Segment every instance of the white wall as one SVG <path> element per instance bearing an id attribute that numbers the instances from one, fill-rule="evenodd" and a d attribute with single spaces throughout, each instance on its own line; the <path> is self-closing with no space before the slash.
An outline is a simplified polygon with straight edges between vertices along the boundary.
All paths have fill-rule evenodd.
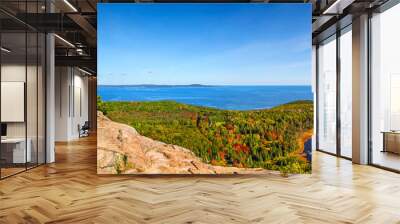
<path id="1" fill-rule="evenodd" d="M 24 65 L 14 64 L 5 64 L 1 66 L 1 81 L 18 81 L 25 82 L 26 68 L 24 63 Z M 25 123 L 23 122 L 8 122 L 7 125 L 7 137 L 25 137 Z M 3 110 L 7 110 L 7 108 L 0 108 Z"/>
<path id="2" fill-rule="evenodd" d="M 54 112 L 55 118 L 55 141 L 68 141 L 69 126 L 68 122 L 69 112 L 69 106 L 68 101 L 70 100 L 68 94 L 70 82 L 69 71 L 68 67 L 56 67 L 55 70 L 55 114 Z"/>
<path id="3" fill-rule="evenodd" d="M 13 64 L 3 64 L 1 68 L 1 75 L 2 73 L 1 81 L 4 82 L 17 81 L 26 83 L 25 77 L 26 75 L 26 68 L 29 75 L 28 76 L 27 101 L 27 105 L 31 110 L 27 109 L 27 118 L 28 122 L 34 122 L 34 124 L 28 124 L 28 130 L 30 126 L 36 131 L 36 126 L 37 114 L 31 111 L 36 111 L 37 103 L 36 80 L 30 77 L 31 73 L 36 75 L 36 66 L 31 66 L 25 67 L 25 65 Z M 9 137 L 25 137 L 25 122 L 7 122 L 8 126 L 7 129 L 7 133 Z M 7 110 L 7 108 L 2 108 L 2 110 Z M 29 138 L 29 132 L 28 135 Z"/>
<path id="4" fill-rule="evenodd" d="M 86 122 L 84 121 L 88 121 L 88 78 L 81 75 L 83 74 L 78 71 L 78 75 L 76 74 L 77 70 L 75 70 L 74 81 L 73 83 L 74 87 L 74 93 L 73 91 L 74 96 L 72 96 L 74 100 L 74 108 L 72 108 L 72 114 L 71 127 L 72 125 L 71 135 L 75 137 L 79 137 L 78 126 L 79 125 L 83 126 L 82 125 Z"/>
<path id="5" fill-rule="evenodd" d="M 78 125 L 82 126 L 86 120 L 88 122 L 88 78 L 81 72 L 78 69 L 70 67 L 56 67 L 55 98 L 55 141 L 70 141 L 79 138 Z"/>

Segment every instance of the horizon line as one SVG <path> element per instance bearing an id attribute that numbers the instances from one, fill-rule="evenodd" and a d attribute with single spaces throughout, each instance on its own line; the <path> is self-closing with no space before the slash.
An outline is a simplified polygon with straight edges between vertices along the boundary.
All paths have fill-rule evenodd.
<path id="1" fill-rule="evenodd" d="M 312 84 L 98 84 L 98 86 L 312 86 Z"/>

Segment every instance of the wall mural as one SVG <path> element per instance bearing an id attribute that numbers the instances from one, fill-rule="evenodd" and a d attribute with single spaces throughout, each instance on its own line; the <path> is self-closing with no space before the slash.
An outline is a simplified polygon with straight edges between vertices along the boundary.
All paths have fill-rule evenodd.
<path id="1" fill-rule="evenodd" d="M 311 137 L 313 133 L 313 96 L 311 84 L 311 4 L 108 4 L 98 4 L 98 144 L 98 174 L 263 174 L 272 172 L 291 173 L 311 173 Z"/>

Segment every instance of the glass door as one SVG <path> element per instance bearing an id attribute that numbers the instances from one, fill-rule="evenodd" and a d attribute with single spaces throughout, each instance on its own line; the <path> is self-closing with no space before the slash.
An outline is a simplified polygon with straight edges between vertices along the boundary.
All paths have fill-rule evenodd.
<path id="1" fill-rule="evenodd" d="M 31 161 L 31 152 L 27 144 L 26 105 L 26 94 L 27 68 L 26 64 L 27 56 L 27 41 L 25 32 L 2 32 L 1 35 L 1 89 L 1 140 L 1 177 L 6 177 L 26 170 L 26 164 Z"/>
<path id="2" fill-rule="evenodd" d="M 0 113 L 1 133 L 0 156 L 0 178 L 4 178 L 37 166 L 37 165 L 45 163 L 45 91 L 46 87 L 45 82 L 45 62 L 46 58 L 45 45 L 46 43 L 45 34 L 41 33 L 28 25 L 14 19 L 8 15 L 0 12 L 0 45 L 1 49 L 0 66 L 0 94 Z M 10 1 L 0 3 L 0 7 L 9 5 L 18 6 L 13 8 L 20 14 L 27 13 L 41 13 L 45 12 L 44 1 L 25 1 L 16 2 Z M 6 19 L 7 23 L 3 23 Z"/>
<path id="3" fill-rule="evenodd" d="M 340 134 L 340 155 L 348 158 L 352 158 L 352 34 L 351 25 L 341 31 L 340 42 L 340 93 Z"/>
<path id="4" fill-rule="evenodd" d="M 400 21 L 400 4 L 398 4 L 381 13 L 375 14 L 371 19 L 371 34 L 372 46 L 371 53 L 372 62 L 371 81 L 370 85 L 371 89 L 370 106 L 370 136 L 372 143 L 370 151 L 370 161 L 375 165 L 394 170 L 400 171 L 400 65 L 399 61 L 400 43 L 400 33 L 398 27 L 398 21 Z"/>
<path id="5" fill-rule="evenodd" d="M 318 150 L 324 151 L 329 153 L 336 154 L 337 145 L 336 135 L 336 100 L 337 90 L 336 81 L 337 77 L 336 64 L 336 34 L 319 45 L 317 55 L 318 53 L 318 122 Z"/>

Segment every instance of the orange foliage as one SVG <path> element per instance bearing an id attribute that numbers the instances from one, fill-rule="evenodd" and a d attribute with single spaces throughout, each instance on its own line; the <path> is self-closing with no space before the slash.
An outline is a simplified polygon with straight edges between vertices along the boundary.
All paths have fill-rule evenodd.
<path id="1" fill-rule="evenodd" d="M 234 147 L 233 145 L 235 151 L 239 153 L 239 152 L 243 152 L 247 154 L 248 154 L 250 150 L 249 147 L 246 146 L 241 144 L 236 143 L 235 145 L 234 143 Z"/>

